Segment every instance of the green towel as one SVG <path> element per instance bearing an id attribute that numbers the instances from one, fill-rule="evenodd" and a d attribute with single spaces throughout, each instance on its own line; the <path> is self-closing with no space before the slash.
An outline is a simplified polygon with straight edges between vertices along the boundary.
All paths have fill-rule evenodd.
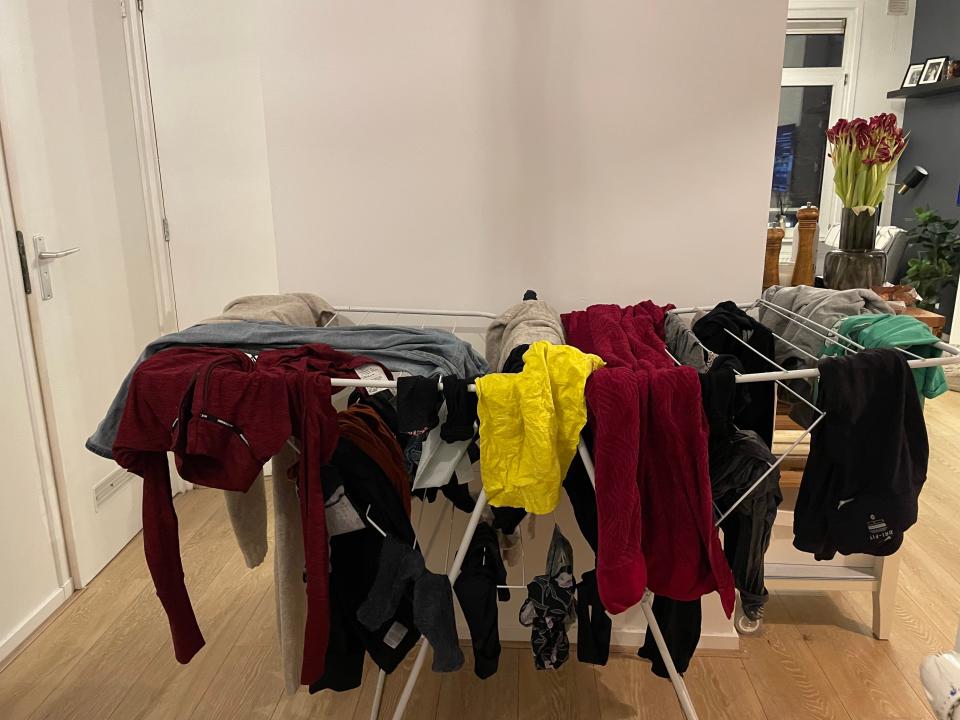
<path id="1" fill-rule="evenodd" d="M 840 322 L 836 329 L 838 333 L 867 348 L 903 348 L 923 358 L 935 358 L 942 356 L 942 351 L 934 346 L 939 340 L 932 333 L 929 327 L 914 317 L 903 315 L 862 315 L 848 317 Z M 920 398 L 934 398 L 949 390 L 943 367 L 914 368 L 913 373 Z M 846 348 L 831 340 L 825 345 L 823 356 L 835 356 L 844 355 Z"/>

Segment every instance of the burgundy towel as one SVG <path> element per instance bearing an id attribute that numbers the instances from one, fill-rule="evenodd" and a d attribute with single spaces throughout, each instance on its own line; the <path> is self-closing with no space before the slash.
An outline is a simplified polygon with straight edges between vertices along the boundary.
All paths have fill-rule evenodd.
<path id="1" fill-rule="evenodd" d="M 662 330 L 666 308 L 647 301 L 634 306 L 598 305 L 562 316 L 568 344 L 602 357 L 608 365 L 594 372 L 586 384 L 586 398 L 593 430 L 599 531 L 597 566 L 598 587 L 603 605 L 612 613 L 622 612 L 641 600 L 645 586 L 658 595 L 688 601 L 717 590 L 729 616 L 735 603 L 733 578 L 713 523 L 711 490 L 707 450 L 708 426 L 702 407 L 698 375 L 693 368 L 676 366 L 666 353 Z"/>

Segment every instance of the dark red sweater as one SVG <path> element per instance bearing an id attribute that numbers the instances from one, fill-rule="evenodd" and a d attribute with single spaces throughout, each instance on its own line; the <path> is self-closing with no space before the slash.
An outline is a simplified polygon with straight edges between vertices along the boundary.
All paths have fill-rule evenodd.
<path id="1" fill-rule="evenodd" d="M 322 674 L 329 626 L 327 542 L 320 467 L 328 461 L 339 435 L 331 398 L 330 376 L 355 377 L 352 368 L 372 361 L 342 353 L 323 345 L 312 345 L 290 350 L 265 351 L 256 362 L 240 350 L 198 347 L 176 348 L 158 353 L 140 365 L 133 377 L 113 452 L 117 463 L 144 478 L 143 509 L 145 558 L 169 621 L 177 660 L 186 664 L 204 644 L 185 586 L 179 548 L 178 527 L 172 501 L 166 452 L 175 451 L 178 468 L 186 480 L 208 487 L 246 491 L 266 461 L 278 451 L 293 432 L 300 440 L 302 452 L 298 475 L 308 580 L 308 615 L 303 668 L 304 682 L 311 682 Z"/>
<path id="2" fill-rule="evenodd" d="M 586 384 L 586 398 L 593 430 L 599 531 L 597 565 L 598 587 L 604 606 L 613 613 L 622 612 L 638 602 L 647 586 L 656 594 L 679 600 L 693 600 L 718 589 L 726 613 L 732 613 L 734 601 L 733 579 L 713 523 L 707 447 L 708 427 L 702 408 L 698 375 L 692 368 L 676 366 L 667 354 L 662 336 L 665 309 L 648 301 L 634 306 L 598 305 L 562 316 L 568 344 L 603 358 L 608 365 L 593 373 Z"/>

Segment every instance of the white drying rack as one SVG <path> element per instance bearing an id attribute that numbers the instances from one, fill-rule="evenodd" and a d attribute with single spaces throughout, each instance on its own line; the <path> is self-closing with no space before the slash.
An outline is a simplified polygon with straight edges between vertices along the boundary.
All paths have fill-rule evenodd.
<path id="1" fill-rule="evenodd" d="M 785 384 L 790 380 L 819 377 L 818 369 L 787 370 L 764 358 L 779 370 L 769 372 L 737 374 L 735 383 L 774 382 L 813 408 L 819 415 L 800 437 L 772 463 L 770 468 L 724 512 L 717 508 L 717 526 L 791 453 L 824 417 L 824 413 Z M 698 720 L 698 716 L 684 681 L 677 671 L 652 608 L 653 594 L 647 589 L 640 604 L 660 652 L 686 720 Z M 371 314 L 414 315 L 440 317 L 466 317 L 494 319 L 496 314 L 482 311 L 358 306 L 338 306 L 333 317 L 343 312 L 363 313 L 359 325 Z M 747 311 L 762 305 L 793 323 L 826 339 L 843 344 L 850 349 L 864 349 L 861 345 L 817 323 L 762 299 L 738 306 Z M 451 584 L 456 580 L 487 502 L 485 491 L 481 489 L 452 563 L 447 574 Z M 426 658 L 427 642 L 422 638 L 412 667 L 393 714 L 393 720 L 402 720 Z M 908 363 L 911 368 L 934 367 L 960 363 L 960 349 L 939 341 L 935 346 L 945 354 L 939 358 L 921 358 L 907 351 L 902 351 L 913 357 Z M 396 388 L 396 381 L 332 379 L 331 384 L 335 387 Z M 371 720 L 379 719 L 387 672 L 380 669 L 371 714 Z M 581 438 L 578 449 L 588 475 L 595 489 L 595 471 L 590 452 Z M 670 312 L 680 315 L 698 312 L 700 307 L 674 309 Z M 800 348 L 774 333 L 779 340 L 803 352 Z M 731 332 L 733 337 L 755 352 L 753 348 Z M 468 389 L 475 393 L 475 386 L 470 385 Z M 452 331 L 457 331 L 455 322 Z M 418 326 L 425 327 L 426 321 Z"/>

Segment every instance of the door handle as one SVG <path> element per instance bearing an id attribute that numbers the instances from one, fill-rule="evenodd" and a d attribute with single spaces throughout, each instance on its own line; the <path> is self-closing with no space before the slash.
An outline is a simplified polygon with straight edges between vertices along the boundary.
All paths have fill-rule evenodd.
<path id="1" fill-rule="evenodd" d="M 47 262 L 71 255 L 79 251 L 81 247 L 75 247 L 69 248 L 59 251 L 47 251 L 45 247 L 45 238 L 41 235 L 35 235 L 33 238 L 38 264 L 38 270 L 40 278 L 41 294 L 41 300 L 48 300 L 53 297 L 52 284 L 49 268 Z"/>
<path id="2" fill-rule="evenodd" d="M 68 256 L 80 251 L 80 247 L 74 247 L 59 251 L 42 251 L 38 253 L 38 260 L 45 261 L 52 260 Z"/>

